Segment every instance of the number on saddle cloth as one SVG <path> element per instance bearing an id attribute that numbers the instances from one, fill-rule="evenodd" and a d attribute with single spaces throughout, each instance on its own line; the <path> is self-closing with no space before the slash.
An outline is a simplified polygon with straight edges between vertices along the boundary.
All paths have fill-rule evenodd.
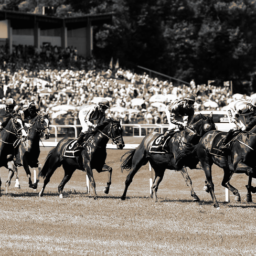
<path id="1" fill-rule="evenodd" d="M 164 147 L 167 143 L 167 141 L 177 132 L 173 132 L 169 133 L 166 137 L 165 134 L 160 134 L 153 142 L 149 151 L 151 153 L 167 153 L 167 150 L 164 149 Z"/>

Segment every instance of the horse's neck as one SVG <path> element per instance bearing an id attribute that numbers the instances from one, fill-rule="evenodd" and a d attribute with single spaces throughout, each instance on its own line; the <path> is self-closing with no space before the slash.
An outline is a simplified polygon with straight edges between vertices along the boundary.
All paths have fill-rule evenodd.
<path id="1" fill-rule="evenodd" d="M 40 137 L 39 133 L 37 131 L 38 128 L 37 127 L 36 122 L 33 126 L 26 131 L 28 134 L 28 140 L 29 140 L 33 143 L 31 144 L 38 143 L 39 143 Z"/>
<path id="2" fill-rule="evenodd" d="M 1 139 L 6 142 L 13 140 L 16 136 L 14 133 L 16 133 L 13 130 L 13 128 L 12 121 L 10 120 L 3 130 L 2 130 L 0 134 L 1 134 Z"/>
<path id="3" fill-rule="evenodd" d="M 106 133 L 102 131 L 98 131 L 94 136 L 94 142 L 96 146 L 106 146 L 109 140 L 109 138 L 103 134 L 107 134 Z"/>

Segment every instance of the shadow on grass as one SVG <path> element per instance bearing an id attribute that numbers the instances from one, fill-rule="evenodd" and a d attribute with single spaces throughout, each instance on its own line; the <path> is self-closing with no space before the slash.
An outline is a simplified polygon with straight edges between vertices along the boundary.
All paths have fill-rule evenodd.
<path id="1" fill-rule="evenodd" d="M 245 203 L 247 204 L 242 204 L 232 205 L 228 205 L 229 208 L 255 208 L 256 210 L 256 204 L 254 203 Z"/>

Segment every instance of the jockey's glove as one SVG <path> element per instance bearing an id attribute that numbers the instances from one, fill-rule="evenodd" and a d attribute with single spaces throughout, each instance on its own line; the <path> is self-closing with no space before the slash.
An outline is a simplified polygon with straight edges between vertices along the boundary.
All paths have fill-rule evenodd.
<path id="1" fill-rule="evenodd" d="M 31 124 L 27 123 L 24 124 L 24 125 L 29 128 L 29 127 L 33 126 Z"/>

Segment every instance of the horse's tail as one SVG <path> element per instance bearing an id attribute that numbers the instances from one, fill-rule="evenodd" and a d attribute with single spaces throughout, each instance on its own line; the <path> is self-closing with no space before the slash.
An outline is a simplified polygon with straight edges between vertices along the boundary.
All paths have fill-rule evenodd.
<path id="1" fill-rule="evenodd" d="M 132 163 L 133 157 L 135 153 L 136 149 L 133 149 L 127 152 L 121 157 L 120 161 L 122 161 L 121 168 L 122 173 L 124 169 L 129 170 L 130 170 L 132 166 Z M 124 160 L 123 161 L 124 156 L 126 156 Z"/>
<path id="2" fill-rule="evenodd" d="M 40 172 L 39 171 L 38 177 L 42 177 L 44 178 L 49 175 L 53 173 L 56 169 L 58 167 L 54 168 L 52 160 L 53 158 L 53 153 L 55 152 L 56 148 L 52 148 L 54 149 L 50 150 L 47 156 L 43 167 Z M 58 156 L 54 157 L 57 158 L 57 157 Z"/>

